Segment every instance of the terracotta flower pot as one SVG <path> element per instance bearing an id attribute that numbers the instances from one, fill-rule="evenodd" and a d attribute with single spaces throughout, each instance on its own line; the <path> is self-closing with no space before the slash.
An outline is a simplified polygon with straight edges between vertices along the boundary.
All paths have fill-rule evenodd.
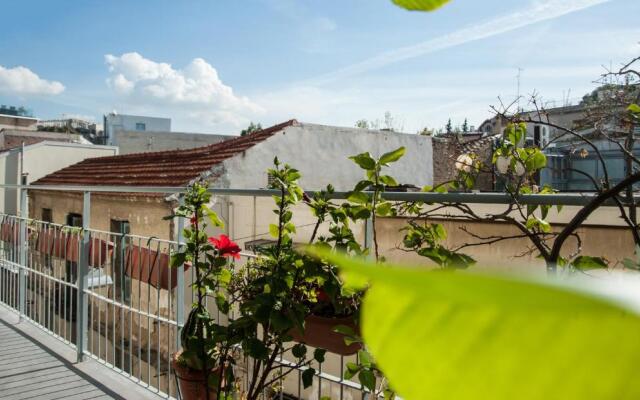
<path id="1" fill-rule="evenodd" d="M 173 354 L 171 361 L 171 365 L 175 372 L 178 382 L 181 398 L 184 400 L 207 400 L 206 394 L 205 373 L 201 370 L 195 370 L 185 366 L 178 362 L 181 351 Z M 216 388 L 209 388 L 209 400 L 217 400 L 217 392 Z M 210 371 L 209 375 L 219 374 L 221 369 L 217 368 Z"/>
<path id="2" fill-rule="evenodd" d="M 355 333 L 359 332 L 359 328 L 354 321 L 353 317 L 337 317 L 337 318 L 309 315 L 305 320 L 305 331 L 303 335 L 296 329 L 292 329 L 290 333 L 295 341 L 319 348 L 323 348 L 330 352 L 342 355 L 351 355 L 356 353 L 363 347 L 357 342 L 347 346 L 344 341 L 345 336 L 339 333 L 334 332 L 334 328 L 339 325 L 349 326 Z"/>

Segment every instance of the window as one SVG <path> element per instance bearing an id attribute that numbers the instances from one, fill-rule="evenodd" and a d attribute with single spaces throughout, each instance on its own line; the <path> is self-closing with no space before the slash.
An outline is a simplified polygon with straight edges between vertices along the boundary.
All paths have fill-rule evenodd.
<path id="1" fill-rule="evenodd" d="M 126 266 L 126 251 L 130 238 L 126 235 L 130 234 L 130 226 L 129 221 L 112 219 L 110 225 L 113 235 L 114 249 L 112 261 L 112 268 L 114 277 L 116 284 L 116 297 L 125 304 L 130 303 L 131 297 L 131 278 L 125 274 Z"/>
<path id="2" fill-rule="evenodd" d="M 68 213 L 66 221 L 66 225 L 73 227 L 82 227 L 82 216 L 81 214 L 73 213 Z"/>
<path id="3" fill-rule="evenodd" d="M 144 123 L 136 123 L 136 128 L 134 128 L 138 131 L 145 131 L 146 129 L 146 124 Z"/>
<path id="4" fill-rule="evenodd" d="M 49 223 L 53 222 L 52 217 L 52 210 L 48 208 L 42 208 L 41 216 L 41 220 Z"/>

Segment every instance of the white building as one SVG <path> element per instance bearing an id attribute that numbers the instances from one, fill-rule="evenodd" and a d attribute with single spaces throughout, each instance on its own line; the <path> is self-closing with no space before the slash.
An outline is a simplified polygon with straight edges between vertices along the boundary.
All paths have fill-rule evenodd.
<path id="1" fill-rule="evenodd" d="M 112 155 L 118 154 L 118 148 L 111 146 L 99 146 L 75 143 L 51 141 L 42 141 L 37 143 L 0 152 L 0 184 L 21 184 L 20 176 L 24 176 L 23 183 L 29 183 L 39 179 L 53 172 L 88 158 Z M 15 189 L 6 189 L 0 188 L 0 212 L 10 214 L 18 214 L 20 207 L 20 200 L 19 191 Z"/>
<path id="2" fill-rule="evenodd" d="M 143 133 L 148 131 L 169 132 L 171 131 L 171 119 L 167 118 L 140 116 L 121 114 L 114 112 L 104 115 L 104 124 L 103 126 L 105 139 L 104 143 L 111 145 L 118 145 L 115 133 L 119 131 L 135 131 Z"/>

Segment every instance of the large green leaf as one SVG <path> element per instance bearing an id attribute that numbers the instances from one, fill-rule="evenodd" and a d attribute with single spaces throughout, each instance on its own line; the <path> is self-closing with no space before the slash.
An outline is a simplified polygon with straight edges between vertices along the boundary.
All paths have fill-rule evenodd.
<path id="1" fill-rule="evenodd" d="M 395 4 L 399 6 L 409 10 L 424 11 L 431 11 L 436 9 L 442 6 L 450 0 L 392 0 Z"/>
<path id="2" fill-rule="evenodd" d="M 346 281 L 360 285 L 368 281 L 370 286 L 363 301 L 361 326 L 365 343 L 394 389 L 405 399 L 493 399 L 640 399 L 640 383 L 636 371 L 640 356 L 640 317 L 608 300 L 547 282 L 533 282 L 510 277 L 396 267 L 380 266 L 368 261 L 323 253 L 322 257 L 340 266 Z"/>
<path id="3" fill-rule="evenodd" d="M 386 165 L 390 163 L 394 162 L 398 160 L 405 154 L 406 148 L 404 147 L 400 147 L 400 148 L 384 154 L 380 157 L 379 163 L 383 165 Z"/>

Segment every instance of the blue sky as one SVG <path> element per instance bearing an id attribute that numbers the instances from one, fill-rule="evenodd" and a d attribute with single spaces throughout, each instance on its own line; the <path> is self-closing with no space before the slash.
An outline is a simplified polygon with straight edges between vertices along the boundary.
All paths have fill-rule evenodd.
<path id="1" fill-rule="evenodd" d="M 396 129 L 412 133 L 426 126 L 439 128 L 450 118 L 458 125 L 467 117 L 471 126 L 480 124 L 500 96 L 507 101 L 515 98 L 517 68 L 521 67 L 521 94 L 536 92 L 545 100 L 559 105 L 566 96 L 576 100 L 595 86 L 593 82 L 607 65 L 615 66 L 640 53 L 640 0 L 455 0 L 435 13 L 408 12 L 393 6 L 389 0 L 350 0 L 142 1 L 19 1 L 3 4 L 3 13 L 17 18 L 3 18 L 0 30 L 0 104 L 25 105 L 41 118 L 56 118 L 63 114 L 89 117 L 99 122 L 103 113 L 111 111 L 172 117 L 174 130 L 235 134 L 251 120 L 268 125 L 292 118 L 307 122 L 352 126 L 357 119 L 381 120 L 387 110 L 393 115 Z"/>

